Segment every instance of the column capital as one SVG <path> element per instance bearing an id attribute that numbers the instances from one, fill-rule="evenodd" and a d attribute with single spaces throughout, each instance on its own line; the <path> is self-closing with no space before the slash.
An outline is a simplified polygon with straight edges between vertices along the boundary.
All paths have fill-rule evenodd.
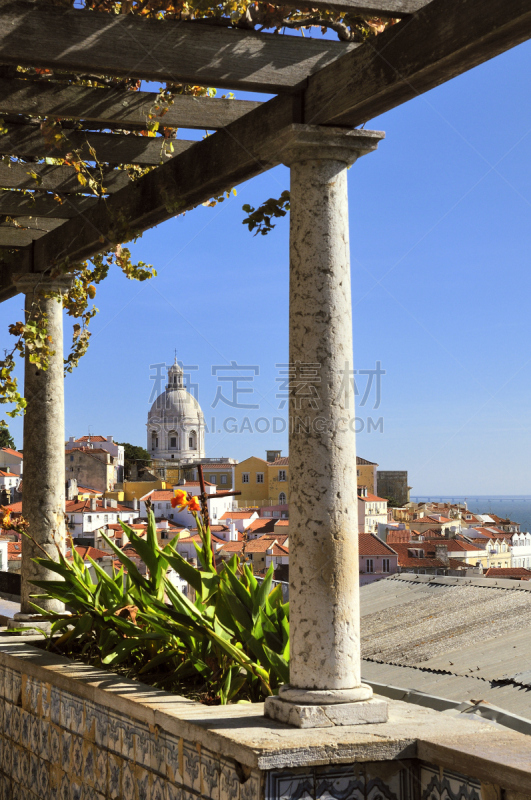
<path id="1" fill-rule="evenodd" d="M 76 276 L 69 274 L 61 274 L 54 277 L 51 277 L 43 273 L 18 273 L 13 276 L 13 282 L 18 291 L 25 294 L 51 292 L 59 292 L 62 294 L 66 293 L 72 286 Z"/>
<path id="2" fill-rule="evenodd" d="M 287 166 L 300 162 L 311 160 L 334 160 L 350 165 L 360 157 L 376 150 L 380 141 L 385 137 L 385 132 L 308 125 L 302 124 L 291 124 L 279 132 L 272 141 L 269 150 L 271 157 Z"/>

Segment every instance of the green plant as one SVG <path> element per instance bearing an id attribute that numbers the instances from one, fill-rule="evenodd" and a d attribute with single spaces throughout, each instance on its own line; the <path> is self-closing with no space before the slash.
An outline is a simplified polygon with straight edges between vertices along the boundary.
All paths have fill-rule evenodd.
<path id="1" fill-rule="evenodd" d="M 71 563 L 59 551 L 57 563 L 48 557 L 35 560 L 57 574 L 60 580 L 33 581 L 47 596 L 64 602 L 71 611 L 70 615 L 43 612 L 37 604 L 40 595 L 35 595 L 35 609 L 52 621 L 52 633 L 48 645 L 98 665 L 106 665 L 164 688 L 188 692 L 208 702 L 257 701 L 277 692 L 279 685 L 289 681 L 289 608 L 282 600 L 281 586 L 271 590 L 273 571 L 271 567 L 262 583 L 258 582 L 247 564 L 241 564 L 236 556 L 216 570 L 212 553 L 210 531 L 194 511 L 201 542 L 196 548 L 201 569 L 194 567 L 177 552 L 175 539 L 162 548 L 157 544 L 155 517 L 150 509 L 145 540 L 122 522 L 122 527 L 134 551 L 148 569 L 144 576 L 134 561 L 103 533 L 104 540 L 122 564 L 110 574 L 90 558 L 96 581 L 74 548 Z M 187 582 L 195 594 L 194 601 L 181 593 L 173 584 L 168 574 L 170 568 Z M 197 506 L 197 498 L 191 498 L 189 508 Z"/>

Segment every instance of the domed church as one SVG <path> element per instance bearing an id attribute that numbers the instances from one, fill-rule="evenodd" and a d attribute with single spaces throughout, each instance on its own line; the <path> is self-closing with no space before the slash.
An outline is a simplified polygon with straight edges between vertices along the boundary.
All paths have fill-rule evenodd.
<path id="1" fill-rule="evenodd" d="M 168 371 L 168 382 L 164 392 L 157 397 L 148 414 L 147 431 L 147 450 L 155 460 L 173 461 L 182 464 L 197 462 L 205 457 L 205 427 L 204 416 L 197 400 L 183 386 L 183 371 L 176 359 Z"/>

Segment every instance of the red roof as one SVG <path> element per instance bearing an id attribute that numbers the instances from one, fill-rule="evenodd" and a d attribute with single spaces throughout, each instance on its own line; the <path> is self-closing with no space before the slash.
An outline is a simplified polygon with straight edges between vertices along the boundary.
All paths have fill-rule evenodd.
<path id="1" fill-rule="evenodd" d="M 104 507 L 102 498 L 89 498 L 80 501 L 74 500 L 67 500 L 65 504 L 65 511 L 68 513 L 102 513 L 106 514 L 110 513 L 127 512 L 133 513 L 137 517 L 139 512 L 129 507 L 118 505 L 114 507 L 108 506 Z M 91 503 L 95 501 L 96 505 L 96 509 L 91 509 Z"/>
<path id="2" fill-rule="evenodd" d="M 244 547 L 244 543 L 240 541 L 225 542 L 222 547 L 223 552 L 231 552 L 238 553 L 242 552 Z"/>
<path id="3" fill-rule="evenodd" d="M 20 542 L 8 542 L 8 560 L 20 560 L 22 553 L 22 546 Z"/>
<path id="4" fill-rule="evenodd" d="M 88 560 L 89 557 L 96 561 L 109 556 L 109 554 L 100 549 L 89 546 L 75 546 L 75 550 L 78 555 L 84 560 Z M 66 553 L 66 558 L 73 561 L 73 557 L 71 551 Z"/>
<path id="5" fill-rule="evenodd" d="M 248 511 L 228 511 L 223 514 L 219 519 L 246 519 L 251 517 L 257 511 L 253 510 Z"/>
<path id="6" fill-rule="evenodd" d="M 484 551 L 484 548 L 475 544 L 456 539 L 445 539 L 444 541 L 447 545 L 448 552 L 463 551 Z M 419 547 L 430 545 L 441 544 L 441 540 L 433 539 L 435 540 L 427 540 L 417 543 Z"/>
<path id="7" fill-rule="evenodd" d="M 265 533 L 274 532 L 274 528 L 275 524 L 278 520 L 275 518 L 265 518 L 261 517 L 251 522 L 247 528 L 246 527 L 246 532 L 259 533 Z"/>
<path id="8" fill-rule="evenodd" d="M 0 470 L 0 476 L 5 477 L 15 478 L 20 477 L 16 474 L 11 472 L 7 472 Z"/>
<path id="9" fill-rule="evenodd" d="M 9 455 L 10 455 L 23 459 L 23 454 L 17 451 L 10 448 L 4 447 L 5 448 L 1 448 L 1 450 Z"/>
<path id="10" fill-rule="evenodd" d="M 104 437 L 100 435 L 85 435 L 75 440 L 75 441 L 80 442 L 84 441 L 89 442 L 105 442 L 107 441 L 106 437 Z"/>
<path id="11" fill-rule="evenodd" d="M 531 571 L 523 567 L 513 568 L 494 568 L 490 567 L 484 574 L 484 577 L 496 577 L 514 579 L 527 580 L 531 580 Z"/>
<path id="12" fill-rule="evenodd" d="M 3 506 L 3 508 L 9 511 L 13 514 L 21 514 L 22 512 L 22 501 L 18 501 L 20 502 L 16 502 L 9 505 Z"/>
<path id="13" fill-rule="evenodd" d="M 282 526 L 289 526 L 289 520 L 284 519 L 280 519 L 275 523 L 275 527 Z"/>
<path id="14" fill-rule="evenodd" d="M 365 496 L 361 496 L 358 498 L 366 502 L 372 502 L 376 501 L 380 502 L 384 502 L 388 503 L 386 498 L 382 498 L 369 493 L 368 492 Z"/>
<path id="15" fill-rule="evenodd" d="M 278 457 L 273 462 L 269 462 L 267 463 L 271 466 L 289 466 L 289 457 Z"/>
<path id="16" fill-rule="evenodd" d="M 266 535 L 254 540 L 250 541 L 245 544 L 244 553 L 265 553 L 269 548 L 273 547 L 273 555 L 284 555 L 289 553 L 289 548 L 283 543 L 290 538 L 286 535 L 275 536 L 277 535 Z M 275 546 L 281 547 L 281 551 L 275 552 Z"/>
<path id="17" fill-rule="evenodd" d="M 359 554 L 361 557 L 372 556 L 382 556 L 397 555 L 396 551 L 380 539 L 374 534 L 358 533 L 359 550 Z"/>

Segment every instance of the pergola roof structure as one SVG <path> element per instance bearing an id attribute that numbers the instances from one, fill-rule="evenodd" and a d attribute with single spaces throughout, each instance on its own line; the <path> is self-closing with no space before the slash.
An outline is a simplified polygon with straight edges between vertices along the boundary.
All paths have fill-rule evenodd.
<path id="1" fill-rule="evenodd" d="M 311 6 L 404 19 L 365 44 L 269 34 L 193 22 L 163 21 L 65 8 L 26 0 L 0 0 L 0 115 L 4 121 L 0 142 L 0 154 L 37 159 L 37 163 L 0 163 L 0 302 L 16 294 L 12 274 L 50 271 L 54 266 L 79 262 L 203 202 L 281 162 L 280 151 L 270 144 L 294 123 L 353 128 L 531 37 L 531 6 L 527 0 L 313 0 Z M 160 156 L 164 138 L 127 135 L 145 128 L 158 96 L 153 93 L 89 87 L 23 76 L 14 66 L 185 83 L 278 95 L 265 102 L 178 96 L 161 121 L 165 128 L 197 128 L 216 132 L 201 141 L 173 140 L 172 157 Z M 92 147 L 105 167 L 106 198 L 97 198 L 78 182 L 74 168 L 41 163 L 48 156 L 60 157 L 69 149 L 80 149 L 87 159 Z M 66 139 L 60 150 L 51 151 L 39 128 L 39 118 L 61 118 Z M 119 165 L 132 164 L 157 167 L 133 182 Z M 73 120 L 70 132 L 63 121 Z"/>

